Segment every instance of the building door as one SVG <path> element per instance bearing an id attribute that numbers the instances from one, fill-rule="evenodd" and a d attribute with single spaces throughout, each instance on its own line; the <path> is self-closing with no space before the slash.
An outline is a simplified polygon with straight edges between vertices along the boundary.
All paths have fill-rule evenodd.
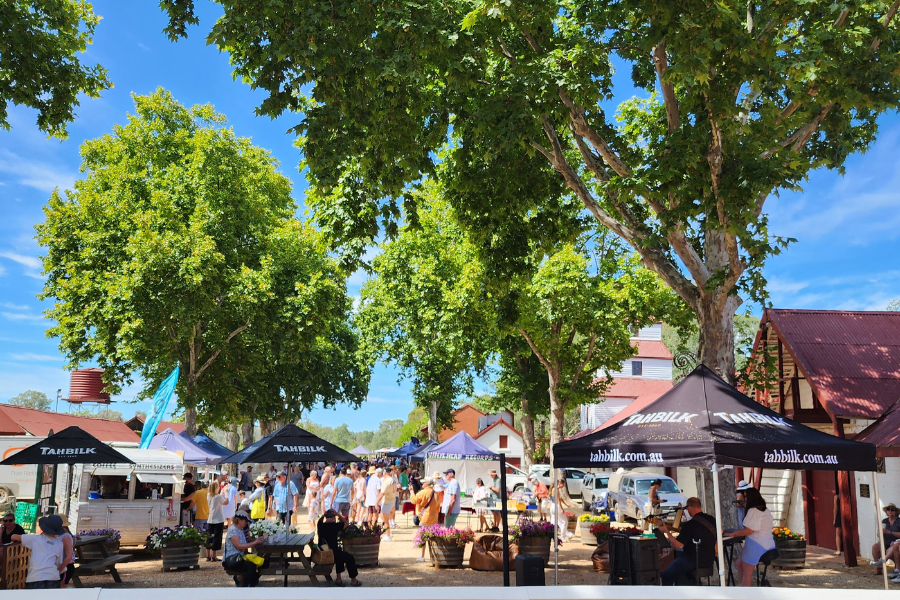
<path id="1" fill-rule="evenodd" d="M 807 471 L 812 482 L 813 510 L 810 516 L 810 525 L 815 531 L 815 543 L 820 547 L 835 550 L 836 546 L 833 510 L 834 510 L 834 498 L 837 492 L 836 472 L 828 471 Z"/>

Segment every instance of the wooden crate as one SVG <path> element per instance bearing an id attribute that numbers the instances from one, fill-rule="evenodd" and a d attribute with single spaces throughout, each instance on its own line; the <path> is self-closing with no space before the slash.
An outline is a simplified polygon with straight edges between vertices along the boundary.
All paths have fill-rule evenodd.
<path id="1" fill-rule="evenodd" d="M 27 575 L 31 550 L 23 547 L 20 543 L 14 543 L 0 546 L 0 569 L 2 569 L 2 573 L 0 573 L 0 589 L 23 589 Z"/>

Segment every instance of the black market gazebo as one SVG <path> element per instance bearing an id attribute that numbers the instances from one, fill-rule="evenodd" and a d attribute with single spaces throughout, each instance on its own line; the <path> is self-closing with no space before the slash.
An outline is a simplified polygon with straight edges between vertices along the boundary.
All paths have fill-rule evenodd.
<path id="1" fill-rule="evenodd" d="M 847 440 L 821 432 L 791 420 L 754 401 L 728 384 L 704 365 L 700 365 L 673 388 L 641 411 L 603 429 L 584 436 L 555 444 L 553 448 L 554 477 L 560 467 L 602 468 L 673 467 L 679 466 L 710 467 L 715 473 L 724 465 L 733 466 L 836 471 L 876 471 L 876 449 L 874 445 Z M 720 580 L 724 587 L 724 554 L 721 528 L 718 533 Z M 718 476 L 713 476 L 716 507 L 720 504 Z M 877 481 L 874 501 L 878 506 Z"/>
<path id="2" fill-rule="evenodd" d="M 221 461 L 221 463 L 290 463 L 327 461 L 346 462 L 360 461 L 358 457 L 336 446 L 293 424 L 288 424 L 274 432 Z"/>

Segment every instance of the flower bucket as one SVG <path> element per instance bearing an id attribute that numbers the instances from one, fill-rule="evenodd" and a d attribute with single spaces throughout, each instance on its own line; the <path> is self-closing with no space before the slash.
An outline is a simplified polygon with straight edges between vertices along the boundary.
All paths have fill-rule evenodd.
<path id="1" fill-rule="evenodd" d="M 783 540 L 775 539 L 775 545 L 779 553 L 779 557 L 772 562 L 773 565 L 784 568 L 801 568 L 805 567 L 805 563 L 807 544 L 807 540 Z"/>
<path id="2" fill-rule="evenodd" d="M 550 564 L 550 555 L 552 543 L 552 538 L 546 537 L 536 537 L 534 538 L 522 538 L 517 543 L 518 554 L 529 554 L 539 556 L 543 558 L 545 568 Z"/>
<path id="3" fill-rule="evenodd" d="M 344 551 L 354 556 L 357 566 L 377 566 L 379 557 L 380 542 L 373 543 L 365 539 L 346 539 L 342 541 Z"/>
<path id="4" fill-rule="evenodd" d="M 190 541 L 186 540 L 182 541 L 172 541 L 167 547 L 159 549 L 162 560 L 162 571 L 165 572 L 171 569 L 181 569 L 185 568 L 194 569 L 199 569 L 199 556 L 201 548 Z"/>
<path id="5" fill-rule="evenodd" d="M 591 527 L 595 524 L 595 522 L 587 521 L 583 521 L 578 524 L 582 543 L 586 545 L 597 546 L 597 541 L 596 536 L 590 532 Z"/>
<path id="6" fill-rule="evenodd" d="M 443 544 L 435 540 L 430 540 L 428 543 L 429 550 L 433 565 L 441 567 L 461 567 L 463 564 L 465 550 L 465 546 L 460 546 L 456 544 Z"/>

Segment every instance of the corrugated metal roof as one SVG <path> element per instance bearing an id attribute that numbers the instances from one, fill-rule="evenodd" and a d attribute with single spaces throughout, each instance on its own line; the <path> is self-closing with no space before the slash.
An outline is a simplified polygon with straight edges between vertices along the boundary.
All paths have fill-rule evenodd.
<path id="1" fill-rule="evenodd" d="M 39 410 L 18 406 L 3 404 L 0 407 L 0 414 L 14 423 L 27 433 L 36 436 L 48 436 L 50 431 L 58 432 L 70 426 L 76 426 L 87 432 L 103 442 L 139 442 L 140 438 L 123 422 L 103 419 L 77 416 Z M 0 425 L 4 421 L 0 417 Z"/>
<path id="2" fill-rule="evenodd" d="M 638 340 L 631 343 L 637 346 L 637 353 L 634 358 L 640 358 L 673 359 L 673 356 L 667 347 L 662 341 L 650 340 Z"/>
<path id="3" fill-rule="evenodd" d="M 900 402 L 898 402 L 884 415 L 854 437 L 854 441 L 866 442 L 878 446 L 878 456 L 900 456 Z"/>
<path id="4" fill-rule="evenodd" d="M 840 417 L 878 418 L 900 398 L 900 312 L 798 310 L 794 309 L 768 309 L 766 313 L 782 340 L 800 363 L 819 399 L 831 413 Z"/>

